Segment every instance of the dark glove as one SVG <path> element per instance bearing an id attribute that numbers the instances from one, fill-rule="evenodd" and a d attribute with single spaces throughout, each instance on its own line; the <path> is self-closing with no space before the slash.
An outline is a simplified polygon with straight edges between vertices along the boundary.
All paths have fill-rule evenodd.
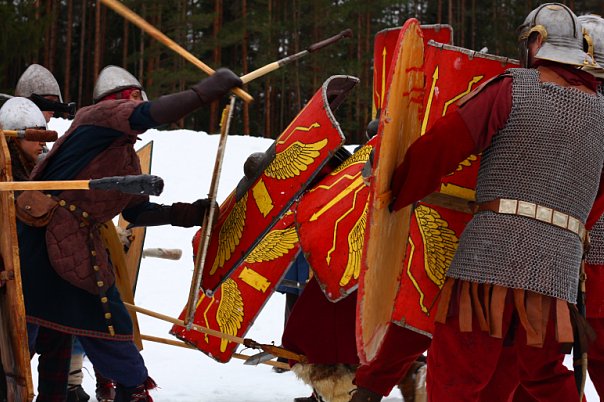
<path id="1" fill-rule="evenodd" d="M 242 83 L 238 76 L 231 71 L 225 68 L 220 68 L 213 75 L 199 82 L 187 90 L 163 96 L 155 100 L 150 102 L 149 112 L 153 120 L 159 124 L 163 124 L 177 121 L 202 106 L 220 98 L 235 86 L 240 86 Z"/>
<path id="2" fill-rule="evenodd" d="M 192 203 L 176 203 L 172 204 L 170 212 L 170 224 L 174 226 L 187 227 L 200 226 L 202 225 L 204 216 L 207 209 L 210 205 L 210 199 L 200 199 L 191 204 Z"/>
<path id="3" fill-rule="evenodd" d="M 214 74 L 191 87 L 192 90 L 195 91 L 202 103 L 207 104 L 219 99 L 229 92 L 232 88 L 241 86 L 243 84 L 240 78 L 230 70 L 226 68 L 217 69 Z"/>

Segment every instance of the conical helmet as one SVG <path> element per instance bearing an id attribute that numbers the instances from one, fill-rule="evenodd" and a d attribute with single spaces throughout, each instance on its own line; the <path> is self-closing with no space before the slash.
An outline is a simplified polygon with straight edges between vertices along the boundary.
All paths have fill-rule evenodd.
<path id="1" fill-rule="evenodd" d="M 577 17 L 582 24 L 584 31 L 584 35 L 588 48 L 588 52 L 594 59 L 599 66 L 604 67 L 604 18 L 597 15 L 585 15 Z M 604 68 L 595 68 L 591 66 L 587 66 L 583 68 L 598 78 L 604 78 Z"/>
<path id="2" fill-rule="evenodd" d="M 106 96 L 113 93 L 129 88 L 136 88 L 140 90 L 143 100 L 147 100 L 147 97 L 140 82 L 130 73 L 126 70 L 120 67 L 112 65 L 108 65 L 100 73 L 95 84 L 93 92 L 93 101 L 96 103 Z"/>
<path id="3" fill-rule="evenodd" d="M 582 26 L 577 17 L 569 8 L 562 4 L 556 3 L 545 3 L 531 11 L 520 28 L 519 40 L 523 61 L 526 66 L 528 55 L 528 39 L 533 32 L 539 33 L 543 39 L 543 43 L 535 56 L 536 59 L 547 60 L 575 66 L 597 66 L 592 57 L 584 51 Z"/>
<path id="4" fill-rule="evenodd" d="M 38 64 L 31 64 L 25 71 L 18 80 L 15 91 L 15 96 L 20 97 L 30 97 L 34 94 L 41 96 L 53 95 L 58 97 L 61 104 L 63 102 L 61 93 L 58 82 L 50 71 L 44 67 Z"/>
<path id="5" fill-rule="evenodd" d="M 13 97 L 5 102 L 0 109 L 0 128 L 8 130 L 21 130 L 31 128 L 41 128 L 46 129 L 47 126 L 45 118 L 41 110 L 29 99 L 22 97 Z"/>

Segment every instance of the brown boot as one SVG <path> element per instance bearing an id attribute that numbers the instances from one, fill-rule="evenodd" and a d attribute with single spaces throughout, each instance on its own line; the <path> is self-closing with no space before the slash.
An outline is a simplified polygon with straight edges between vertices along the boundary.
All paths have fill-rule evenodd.
<path id="1" fill-rule="evenodd" d="M 382 400 L 382 395 L 376 393 L 365 388 L 359 387 L 354 392 L 349 402 L 378 402 Z"/>

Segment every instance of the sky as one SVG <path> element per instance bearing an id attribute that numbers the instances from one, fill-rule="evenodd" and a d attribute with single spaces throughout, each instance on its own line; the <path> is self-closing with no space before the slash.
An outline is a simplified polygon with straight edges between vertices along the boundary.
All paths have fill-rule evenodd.
<path id="1" fill-rule="evenodd" d="M 150 375 L 160 387 L 151 392 L 155 402 L 287 402 L 296 397 L 309 396 L 311 389 L 290 372 L 280 374 L 273 372 L 269 365 L 245 366 L 241 360 L 233 359 L 227 364 L 218 363 L 199 351 L 145 341 L 143 355 Z M 207 198 L 216 155 L 219 136 L 187 130 L 162 131 L 148 130 L 136 145 L 137 150 L 149 141 L 154 141 L 154 146 L 151 173 L 162 177 L 165 183 L 164 192 L 158 197 L 152 197 L 152 201 L 165 204 L 176 202 L 192 202 L 201 198 Z M 142 260 L 135 297 L 136 305 L 176 318 L 185 306 L 192 277 L 193 262 L 191 240 L 198 228 L 181 228 L 165 226 L 148 228 L 144 247 L 180 248 L 184 254 L 179 261 L 146 258 Z M 227 139 L 225 157 L 219 182 L 218 201 L 224 200 L 243 176 L 243 164 L 248 154 L 265 151 L 273 141 L 262 138 L 233 135 Z M 276 292 L 269 300 L 246 336 L 262 343 L 279 345 L 283 326 L 285 297 Z M 139 314 L 140 333 L 176 340 L 169 332 L 171 324 Z M 94 397 L 94 375 L 90 362 L 85 360 L 84 389 Z M 49 128 L 58 131 L 60 135 L 67 130 L 70 122 L 62 119 L 52 119 Z M 592 384 L 588 381 L 586 394 L 589 402 L 599 401 Z M 401 402 L 402 398 L 397 389 L 382 401 Z M 37 380 L 36 358 L 32 362 L 32 371 L 35 384 Z M 253 354 L 258 351 L 239 348 L 238 353 Z M 571 365 L 570 357 L 565 361 Z"/>

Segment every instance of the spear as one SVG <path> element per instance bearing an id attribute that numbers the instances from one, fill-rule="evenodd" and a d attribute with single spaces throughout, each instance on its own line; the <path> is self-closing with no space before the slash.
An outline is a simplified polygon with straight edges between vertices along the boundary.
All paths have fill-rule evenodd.
<path id="1" fill-rule="evenodd" d="M 193 350 L 198 350 L 193 346 L 181 341 L 163 338 L 150 335 L 141 334 L 141 339 L 147 341 L 170 345 Z M 289 364 L 278 361 L 273 361 L 269 360 L 260 362 L 260 364 L 264 364 L 283 369 L 289 370 Z M 231 356 L 237 359 L 245 360 L 244 365 L 251 365 L 247 363 L 253 356 L 243 354 L 235 353 Z"/>
<path id="2" fill-rule="evenodd" d="M 129 194 L 152 195 L 156 196 L 161 194 L 164 186 L 163 179 L 157 176 L 149 175 L 131 175 L 129 176 L 117 176 L 88 180 L 41 181 L 0 182 L 0 191 L 17 191 L 40 190 L 114 190 Z"/>
<path id="3" fill-rule="evenodd" d="M 311 45 L 306 49 L 297 53 L 266 65 L 240 77 L 243 83 L 246 84 L 253 80 L 276 70 L 301 58 L 309 54 L 332 44 L 343 38 L 352 37 L 352 29 L 346 29 L 338 34 L 326 39 Z"/>
<path id="4" fill-rule="evenodd" d="M 265 344 L 261 344 L 249 338 L 243 338 L 221 332 L 195 324 L 191 324 L 191 330 L 197 331 L 208 335 L 218 337 L 225 340 L 243 345 L 250 348 L 261 349 L 275 356 L 298 361 L 302 364 L 307 362 L 306 356 L 298 354 L 283 348 L 272 345 Z M 129 310 L 144 314 L 167 322 L 181 326 L 185 326 L 185 321 L 156 312 L 128 303 L 124 302 L 125 307 Z"/>
<path id="5" fill-rule="evenodd" d="M 33 129 L 29 129 L 21 130 L 0 130 L 1 133 L 6 137 L 16 138 L 31 141 L 50 142 L 54 142 L 59 137 L 56 131 L 40 129 Z"/>
<path id="6" fill-rule="evenodd" d="M 221 132 L 209 194 L 210 207 L 204 216 L 202 227 L 203 229 L 203 234 L 200 240 L 195 257 L 193 278 L 191 284 L 185 318 L 187 329 L 190 330 L 198 299 L 201 285 L 203 269 L 207 255 L 216 208 L 216 199 L 218 190 L 218 186 L 226 144 L 234 107 L 235 98 L 231 97 L 230 104 L 225 107 L 222 115 L 221 128 Z"/>
<path id="7" fill-rule="evenodd" d="M 104 4 L 154 38 L 178 54 L 209 75 L 213 74 L 214 70 L 167 36 L 121 3 L 115 0 L 99 0 Z M 253 101 L 253 97 L 240 88 L 233 88 L 231 91 L 247 103 Z"/>

